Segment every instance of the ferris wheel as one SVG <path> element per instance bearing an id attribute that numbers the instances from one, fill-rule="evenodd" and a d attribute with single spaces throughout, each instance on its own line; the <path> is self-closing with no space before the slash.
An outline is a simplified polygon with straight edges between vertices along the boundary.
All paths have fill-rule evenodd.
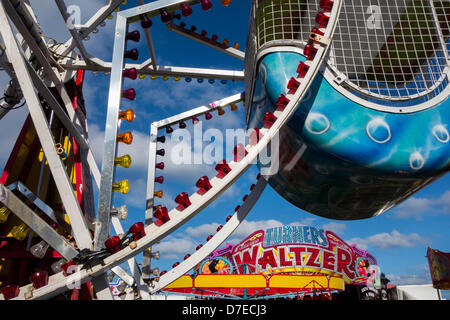
<path id="1" fill-rule="evenodd" d="M 5 115 L 26 103 L 28 114 L 0 179 L 0 249 L 8 253 L 4 265 L 24 271 L 20 277 L 12 272 L 1 275 L 1 299 L 48 299 L 63 296 L 73 299 L 117 299 L 111 291 L 108 278 L 115 275 L 129 287 L 120 294 L 127 299 L 148 299 L 192 269 L 223 243 L 244 220 L 268 184 L 291 203 L 311 213 L 336 219 L 361 219 L 381 214 L 448 171 L 450 110 L 447 106 L 449 90 L 449 4 L 445 1 L 378 1 L 375 6 L 368 1 L 324 0 L 252 1 L 246 49 L 186 24 L 195 9 L 214 13 L 214 6 L 233 6 L 232 0 L 159 0 L 146 3 L 140 0 L 121 11 L 122 0 L 110 0 L 82 25 L 68 24 L 69 40 L 61 44 L 45 40 L 30 2 L 26 0 L 2 0 L 0 4 L 0 66 L 11 79 L 1 102 L 0 124 Z M 127 194 L 130 187 L 129 180 L 115 181 L 116 171 L 128 169 L 132 161 L 131 156 L 118 154 L 119 144 L 133 144 L 133 132 L 120 130 L 124 123 L 133 125 L 135 110 L 123 108 L 135 101 L 138 90 L 124 86 L 139 77 L 181 80 L 243 81 L 246 92 L 230 95 L 191 110 L 149 123 L 145 209 L 140 220 L 124 231 L 121 221 L 128 219 L 126 205 L 114 207 L 113 196 L 115 192 Z M 241 105 L 245 106 L 247 139 L 233 147 L 233 161 L 220 161 L 214 164 L 215 175 L 199 177 L 192 194 L 179 190 L 173 209 L 157 203 L 164 193 L 157 187 L 163 183 L 165 145 L 175 128 L 182 130 L 209 120 L 214 116 L 227 117 Z M 160 253 L 150 250 L 203 211 L 243 176 L 252 165 L 262 172 L 256 176 L 243 200 L 207 240 L 165 272 L 153 267 Z M 164 23 L 168 30 L 243 62 L 244 71 L 236 71 L 188 67 L 170 67 L 158 64 L 158 49 L 152 41 L 152 25 Z M 109 72 L 109 86 L 101 166 L 97 165 L 88 133 L 89 121 L 82 92 L 85 72 Z M 105 61 L 90 54 L 82 42 L 109 20 L 116 14 L 113 38 L 112 62 Z M 277 172 L 264 171 L 259 160 L 271 147 L 271 160 L 277 158 Z M 411 133 L 419 123 L 427 123 L 427 132 L 409 140 L 401 131 Z M 71 21 L 70 11 L 63 0 L 54 1 L 64 21 Z M 141 41 L 146 41 L 148 60 L 137 63 L 143 52 L 134 47 Z M 135 259 L 142 253 L 142 265 Z M 25 256 L 33 262 L 24 265 Z"/>

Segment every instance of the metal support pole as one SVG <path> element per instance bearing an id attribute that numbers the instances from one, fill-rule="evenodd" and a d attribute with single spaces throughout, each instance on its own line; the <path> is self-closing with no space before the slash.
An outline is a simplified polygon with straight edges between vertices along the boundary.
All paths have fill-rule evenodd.
<path id="1" fill-rule="evenodd" d="M 111 73 L 106 124 L 103 156 L 102 163 L 100 187 L 98 203 L 97 218 L 95 227 L 94 246 L 95 250 L 101 249 L 109 236 L 110 226 L 110 211 L 112 200 L 112 185 L 114 177 L 115 166 L 114 162 L 117 144 L 116 138 L 118 130 L 118 117 L 120 108 L 122 81 L 122 73 L 124 61 L 124 52 L 126 45 L 127 19 L 118 13 L 117 18 L 114 43 L 113 56 L 113 66 Z"/>

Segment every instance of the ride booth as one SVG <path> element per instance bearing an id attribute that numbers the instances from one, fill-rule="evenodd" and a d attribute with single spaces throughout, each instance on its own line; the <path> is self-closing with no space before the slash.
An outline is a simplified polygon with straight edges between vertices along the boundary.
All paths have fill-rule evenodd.
<path id="1" fill-rule="evenodd" d="M 236 245 L 229 243 L 214 252 L 194 268 L 193 273 L 184 275 L 163 289 L 167 293 L 178 293 L 202 299 L 275 299 L 279 298 L 303 300 L 378 299 L 382 298 L 381 274 L 375 258 L 368 252 L 349 245 L 331 231 L 308 226 L 281 226 L 262 230 L 257 230 Z"/>

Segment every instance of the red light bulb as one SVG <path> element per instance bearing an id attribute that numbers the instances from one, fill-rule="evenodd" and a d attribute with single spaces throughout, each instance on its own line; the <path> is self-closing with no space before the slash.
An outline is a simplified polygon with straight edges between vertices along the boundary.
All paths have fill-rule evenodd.
<path id="1" fill-rule="evenodd" d="M 137 79 L 138 74 L 136 68 L 132 68 L 128 69 L 124 69 L 122 75 L 124 76 L 122 77 L 128 78 L 133 80 Z"/>
<path id="2" fill-rule="evenodd" d="M 281 94 L 278 98 L 275 104 L 277 104 L 276 105 L 280 111 L 283 111 L 286 106 L 287 106 L 290 101 L 285 95 Z M 288 87 L 289 89 L 289 85 L 288 83 Z"/>
<path id="3" fill-rule="evenodd" d="M 139 16 L 141 20 L 141 27 L 144 29 L 150 28 L 152 25 L 152 21 L 148 18 L 146 14 L 144 14 Z"/>
<path id="4" fill-rule="evenodd" d="M 240 144 L 239 144 L 235 146 L 233 150 L 233 154 L 235 155 L 234 161 L 238 162 L 242 160 L 248 153 L 245 148 L 244 145 Z"/>
<path id="5" fill-rule="evenodd" d="M 191 255 L 190 254 L 186 254 L 184 257 L 184 260 L 188 259 Z"/>
<path id="6" fill-rule="evenodd" d="M 162 176 L 158 176 L 160 177 L 156 177 L 154 181 L 161 184 L 164 182 L 164 177 Z"/>
<path id="7" fill-rule="evenodd" d="M 20 291 L 20 289 L 18 285 L 8 285 L 1 288 L 1 291 L 3 295 L 5 300 L 9 300 L 14 298 L 18 296 Z"/>
<path id="8" fill-rule="evenodd" d="M 130 227 L 129 232 L 133 234 L 134 240 L 138 240 L 145 236 L 146 235 L 143 222 L 137 222 Z"/>
<path id="9" fill-rule="evenodd" d="M 270 111 L 268 111 L 265 115 L 264 120 L 265 126 L 266 128 L 270 128 L 275 122 L 277 119 L 277 117 Z"/>
<path id="10" fill-rule="evenodd" d="M 227 163 L 226 160 L 222 160 L 216 165 L 215 170 L 218 171 L 217 177 L 220 178 L 222 178 L 226 176 L 231 170 L 231 169 Z"/>
<path id="11" fill-rule="evenodd" d="M 325 28 L 327 25 L 329 21 L 329 17 L 322 12 L 320 12 L 316 15 L 316 19 L 315 20 L 318 25 L 319 23 L 319 27 L 321 28 Z"/>
<path id="12" fill-rule="evenodd" d="M 201 244 L 199 244 L 196 248 L 197 252 L 200 248 L 202 248 L 203 245 Z"/>
<path id="13" fill-rule="evenodd" d="M 213 5 L 211 1 L 209 0 L 201 0 L 201 6 L 204 11 L 207 11 L 211 9 Z"/>
<path id="14" fill-rule="evenodd" d="M 252 145 L 256 145 L 260 140 L 263 136 L 259 129 L 260 128 L 254 128 L 251 133 L 249 137 L 249 143 Z"/>
<path id="15" fill-rule="evenodd" d="M 212 114 L 208 112 L 205 113 L 205 118 L 206 120 L 210 120 L 212 118 Z"/>
<path id="16" fill-rule="evenodd" d="M 71 260 L 61 265 L 60 267 L 63 272 L 63 275 L 66 276 L 70 275 L 76 272 L 77 271 L 76 264 L 73 260 Z"/>
<path id="17" fill-rule="evenodd" d="M 125 51 L 124 54 L 124 58 L 127 58 L 133 60 L 138 60 L 139 56 L 139 53 L 137 49 L 130 49 L 132 50 Z"/>
<path id="18" fill-rule="evenodd" d="M 136 92 L 134 88 L 129 88 L 131 89 L 123 90 L 121 92 L 121 97 L 124 98 L 131 100 L 135 100 L 136 96 Z"/>
<path id="19" fill-rule="evenodd" d="M 228 222 L 232 217 L 230 214 L 228 217 L 227 215 L 226 222 Z"/>
<path id="20" fill-rule="evenodd" d="M 305 56 L 306 56 L 308 60 L 313 60 L 317 52 L 317 51 L 316 47 L 315 49 L 312 43 L 308 43 L 305 47 L 303 52 Z"/>
<path id="21" fill-rule="evenodd" d="M 170 220 L 170 218 L 168 214 L 168 211 L 166 207 L 161 207 L 157 209 L 153 214 L 154 217 L 159 220 L 163 223 L 165 223 Z"/>
<path id="22" fill-rule="evenodd" d="M 297 71 L 299 78 L 304 78 L 306 75 L 309 69 L 309 66 L 304 63 L 305 62 L 300 62 L 298 66 Z"/>
<path id="23" fill-rule="evenodd" d="M 191 200 L 190 202 L 189 195 L 185 192 L 183 192 L 176 196 L 175 201 L 175 202 L 179 204 L 180 205 L 176 208 L 181 211 L 191 205 Z"/>
<path id="24" fill-rule="evenodd" d="M 218 233 L 223 227 L 223 225 L 219 225 L 216 230 Z"/>
<path id="25" fill-rule="evenodd" d="M 134 30 L 136 31 L 129 32 L 126 34 L 126 38 L 124 39 L 129 40 L 136 42 L 139 42 L 140 38 L 140 32 L 138 30 Z"/>
<path id="26" fill-rule="evenodd" d="M 210 241 L 213 237 L 213 235 L 209 235 L 206 239 L 206 241 Z"/>
<path id="27" fill-rule="evenodd" d="M 287 85 L 288 90 L 289 89 L 288 93 L 290 94 L 294 94 L 297 90 L 301 83 L 294 78 L 292 76 Z M 283 108 L 284 110 L 284 107 Z"/>
<path id="28" fill-rule="evenodd" d="M 195 116 L 193 116 L 192 119 L 193 124 L 195 124 L 199 122 L 200 120 Z"/>
<path id="29" fill-rule="evenodd" d="M 164 167 L 164 162 L 159 162 L 161 163 L 158 163 L 154 166 L 157 168 L 161 170 L 163 170 L 165 166 Z"/>
<path id="30" fill-rule="evenodd" d="M 166 155 L 165 154 L 165 149 L 160 149 L 156 151 L 156 154 L 162 156 Z"/>
<path id="31" fill-rule="evenodd" d="M 198 193 L 201 195 L 202 195 L 211 189 L 212 187 L 210 183 L 209 178 L 206 176 L 202 176 L 196 183 L 196 187 L 197 187 L 200 189 L 196 192 Z"/>
<path id="32" fill-rule="evenodd" d="M 105 244 L 105 246 L 111 253 L 115 253 L 121 250 L 120 236 L 113 236 L 106 240 L 104 244 Z"/>
<path id="33" fill-rule="evenodd" d="M 320 7 L 320 8 L 324 9 L 325 12 L 331 12 L 333 5 L 333 0 L 321 0 L 319 5 Z"/>
<path id="34" fill-rule="evenodd" d="M 193 12 L 192 8 L 187 5 L 183 3 L 182 5 L 181 3 L 181 11 L 183 16 L 186 17 L 190 16 L 192 13 Z"/>

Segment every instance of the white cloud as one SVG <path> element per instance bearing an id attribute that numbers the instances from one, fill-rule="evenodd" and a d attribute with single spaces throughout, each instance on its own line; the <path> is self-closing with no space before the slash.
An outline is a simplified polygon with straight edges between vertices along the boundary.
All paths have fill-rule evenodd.
<path id="1" fill-rule="evenodd" d="M 395 217 L 407 219 L 412 218 L 416 219 L 418 221 L 422 221 L 424 218 L 424 216 L 431 215 L 443 214 L 448 215 L 450 214 L 450 190 L 444 193 L 440 196 L 436 198 L 426 198 L 412 197 L 401 203 L 396 208 L 392 210 L 392 213 Z"/>
<path id="2" fill-rule="evenodd" d="M 418 233 L 403 234 L 396 230 L 393 230 L 390 234 L 385 232 L 373 235 L 366 238 L 353 238 L 345 242 L 352 244 L 357 244 L 360 249 L 366 250 L 370 248 L 384 249 L 399 248 L 412 247 L 429 243 L 429 239 L 421 237 Z"/>
<path id="3" fill-rule="evenodd" d="M 346 229 L 347 227 L 344 223 L 332 222 L 329 223 L 321 225 L 323 229 L 332 231 L 338 235 L 342 235 Z"/>

